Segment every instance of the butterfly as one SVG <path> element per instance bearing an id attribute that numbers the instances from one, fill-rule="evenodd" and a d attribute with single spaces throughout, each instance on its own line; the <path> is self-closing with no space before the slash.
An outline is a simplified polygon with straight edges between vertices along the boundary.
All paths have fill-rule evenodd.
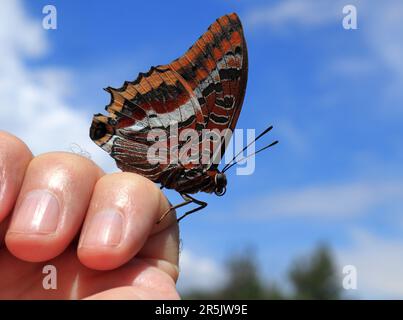
<path id="1" fill-rule="evenodd" d="M 207 206 L 207 203 L 196 199 L 190 195 L 201 191 L 221 196 L 226 192 L 227 181 L 225 171 L 234 164 L 236 157 L 220 171 L 218 165 L 224 153 L 230 137 L 240 114 L 245 94 L 248 75 L 248 59 L 247 48 L 242 25 L 238 16 L 233 13 L 218 18 L 208 29 L 187 51 L 184 55 L 168 64 L 155 66 L 145 73 L 140 73 L 134 81 L 127 81 L 119 88 L 109 87 L 105 89 L 111 96 L 111 102 L 106 106 L 107 116 L 100 114 L 94 115 L 90 131 L 90 138 L 113 157 L 121 170 L 137 173 L 157 183 L 161 184 L 161 188 L 173 189 L 180 193 L 185 202 L 172 207 L 161 217 L 160 221 L 172 210 L 194 202 L 197 207 L 185 213 L 180 219 Z M 156 161 L 158 157 L 150 154 L 150 150 L 157 145 L 168 155 L 169 161 Z M 196 131 L 196 139 L 174 140 L 187 130 Z M 189 156 L 193 151 L 197 151 L 191 161 L 181 161 L 184 155 Z M 179 153 L 184 150 L 181 157 L 176 157 L 176 161 L 172 161 L 174 151 Z M 158 130 L 159 135 L 153 139 L 149 138 Z M 272 128 L 268 127 L 255 141 Z M 213 132 L 213 136 L 207 137 L 204 132 Z M 226 131 L 227 135 L 223 136 L 216 131 Z"/>

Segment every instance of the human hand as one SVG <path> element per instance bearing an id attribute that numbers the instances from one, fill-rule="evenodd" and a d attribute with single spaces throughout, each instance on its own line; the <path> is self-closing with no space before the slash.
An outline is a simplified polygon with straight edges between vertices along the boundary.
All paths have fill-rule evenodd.
<path id="1" fill-rule="evenodd" d="M 75 154 L 58 152 L 33 157 L 27 146 L 19 139 L 7 133 L 0 132 L 0 299 L 78 299 L 88 297 L 94 299 L 179 299 L 175 286 L 178 275 L 179 238 L 176 217 L 171 213 L 159 224 L 155 223 L 169 207 L 169 202 L 154 183 L 136 174 L 126 173 L 106 174 L 90 160 Z M 45 276 L 42 272 L 43 267 L 50 264 L 55 266 L 57 271 L 57 290 L 44 290 L 42 282 Z"/>

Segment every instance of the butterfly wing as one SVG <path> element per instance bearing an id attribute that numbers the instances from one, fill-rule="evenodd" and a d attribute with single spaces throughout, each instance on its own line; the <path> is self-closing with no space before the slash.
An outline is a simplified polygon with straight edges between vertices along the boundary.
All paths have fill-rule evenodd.
<path id="1" fill-rule="evenodd" d="M 203 129 L 234 129 L 242 106 L 247 80 L 247 52 L 241 24 L 236 14 L 230 14 L 217 19 L 189 50 L 183 56 L 164 66 L 153 67 L 146 73 L 140 73 L 136 81 L 126 82 L 119 90 L 110 87 L 106 89 L 111 95 L 111 102 L 106 108 L 108 116 L 98 114 L 94 116 L 90 131 L 90 138 L 113 157 L 120 169 L 140 174 L 156 182 L 160 182 L 161 175 L 175 169 L 178 165 L 166 163 L 150 158 L 149 149 L 156 141 L 149 141 L 148 137 L 153 130 L 159 130 L 166 133 L 167 141 L 159 141 L 160 143 L 167 142 L 168 156 L 174 148 L 181 148 L 192 142 L 178 142 L 172 146 L 170 129 L 174 123 L 178 126 L 178 134 L 187 129 L 194 129 L 200 136 L 198 148 L 205 141 L 202 135 Z M 211 160 L 218 148 L 223 156 L 226 147 L 221 139 L 219 144 L 206 149 Z M 200 164 L 200 159 L 194 163 L 187 163 L 186 168 L 202 167 L 209 169 L 212 163 Z"/>
<path id="2" fill-rule="evenodd" d="M 173 61 L 169 66 L 188 82 L 201 107 L 205 122 L 205 128 L 211 130 L 215 129 L 220 130 L 230 129 L 230 136 L 236 125 L 242 106 L 246 89 L 248 70 L 248 60 L 246 43 L 241 22 L 237 14 L 233 13 L 217 19 L 199 39 L 189 49 L 183 56 Z M 213 163 L 216 168 L 216 163 L 224 155 L 225 149 L 230 137 L 227 135 L 225 140 L 222 136 L 219 143 L 203 150 L 208 152 L 209 160 L 208 167 Z M 218 160 L 216 156 L 218 150 Z"/>

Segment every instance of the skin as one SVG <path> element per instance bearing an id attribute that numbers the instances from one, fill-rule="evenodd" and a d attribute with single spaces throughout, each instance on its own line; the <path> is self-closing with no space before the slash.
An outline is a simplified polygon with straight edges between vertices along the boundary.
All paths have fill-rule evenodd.
<path id="1" fill-rule="evenodd" d="M 130 173 L 105 174 L 92 160 L 70 153 L 57 152 L 44 154 L 34 157 L 28 147 L 16 137 L 0 130 L 0 299 L 179 299 L 175 285 L 178 275 L 179 235 L 175 214 L 169 215 L 159 224 L 155 224 L 170 206 L 166 198 L 154 183 L 138 175 Z M 53 199 L 48 206 L 56 209 L 57 214 L 43 220 L 51 226 L 38 228 L 34 215 L 37 205 L 25 205 L 28 199 L 32 199 L 39 194 L 44 195 L 45 199 Z M 44 265 L 55 265 L 57 272 L 57 290 L 47 290 L 43 289 Z M 106 243 L 99 240 L 100 220 L 105 230 L 113 243 Z M 113 211 L 115 223 L 108 223 L 108 219 L 102 221 L 98 217 L 109 217 Z"/>

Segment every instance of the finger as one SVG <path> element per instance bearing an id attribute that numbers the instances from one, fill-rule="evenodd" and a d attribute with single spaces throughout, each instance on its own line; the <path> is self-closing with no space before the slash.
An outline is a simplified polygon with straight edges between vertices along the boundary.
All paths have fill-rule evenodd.
<path id="1" fill-rule="evenodd" d="M 86 299 L 99 300 L 109 300 L 116 299 L 121 300 L 125 299 L 136 300 L 152 300 L 161 299 L 165 300 L 180 299 L 179 295 L 176 289 L 173 279 L 156 267 L 151 267 L 145 263 L 136 259 L 131 263 L 126 265 L 122 268 L 106 273 L 106 278 L 99 282 L 98 290 L 93 290 L 97 293 L 87 297 Z M 111 289 L 102 289 L 105 284 Z"/>
<path id="2" fill-rule="evenodd" d="M 8 216 L 15 204 L 24 177 L 25 171 L 32 157 L 32 153 L 24 143 L 14 136 L 0 130 L 0 223 Z M 0 238 L 1 242 L 3 238 Z"/>
<path id="3" fill-rule="evenodd" d="M 157 267 L 162 270 L 172 278 L 176 282 L 178 278 L 179 274 L 179 225 L 175 222 L 165 228 L 154 233 L 149 237 L 145 244 L 136 257 L 141 258 L 149 264 Z M 175 215 L 171 216 L 176 219 Z"/>
<path id="4" fill-rule="evenodd" d="M 119 173 L 102 177 L 96 184 L 91 203 L 85 221 L 79 244 L 78 253 L 79 258 L 83 264 L 90 268 L 102 270 L 110 270 L 120 266 L 132 258 L 143 247 L 150 235 L 155 234 L 177 222 L 172 214 L 160 225 L 156 226 L 156 222 L 169 207 L 167 200 L 160 190 L 149 180 L 141 176 L 130 173 Z"/>
<path id="5" fill-rule="evenodd" d="M 121 267 L 110 271 L 95 271 L 87 268 L 77 260 L 77 254 L 75 245 L 71 245 L 62 254 L 44 263 L 38 263 L 34 264 L 17 259 L 7 250 L 0 250 L 0 270 L 8 275 L 0 278 L 0 286 L 8 290 L 0 290 L 0 299 L 12 299 L 16 297 L 20 299 L 81 299 L 98 293 L 102 293 L 98 298 L 107 297 L 105 292 L 115 288 L 123 290 L 112 290 L 111 293 L 120 294 L 116 297 L 134 299 L 135 297 L 143 299 L 148 297 L 150 299 L 175 299 L 178 295 L 176 291 L 174 280 L 166 273 L 157 266 L 153 266 L 141 259 L 135 258 Z M 48 284 L 56 285 L 57 290 L 47 290 L 44 286 L 44 281 Z M 124 295 L 125 287 L 133 287 L 135 292 L 131 292 L 130 295 Z M 47 275 L 43 273 L 45 266 L 52 266 L 53 271 Z M 113 298 L 110 294 L 108 298 Z"/>
<path id="6" fill-rule="evenodd" d="M 76 235 L 83 221 L 91 196 L 93 188 L 96 182 L 103 173 L 93 162 L 83 157 L 69 153 L 48 153 L 35 158 L 30 163 L 27 169 L 23 184 L 13 213 L 11 223 L 6 235 L 6 244 L 9 250 L 18 258 L 29 261 L 41 261 L 48 260 L 63 252 Z"/>
<path id="7" fill-rule="evenodd" d="M 140 286 L 128 286 L 115 288 L 104 291 L 85 298 L 87 300 L 179 300 L 180 297 L 176 290 L 174 284 L 171 288 L 171 290 L 162 292 L 156 290 L 152 290 L 148 288 L 144 288 Z"/>

